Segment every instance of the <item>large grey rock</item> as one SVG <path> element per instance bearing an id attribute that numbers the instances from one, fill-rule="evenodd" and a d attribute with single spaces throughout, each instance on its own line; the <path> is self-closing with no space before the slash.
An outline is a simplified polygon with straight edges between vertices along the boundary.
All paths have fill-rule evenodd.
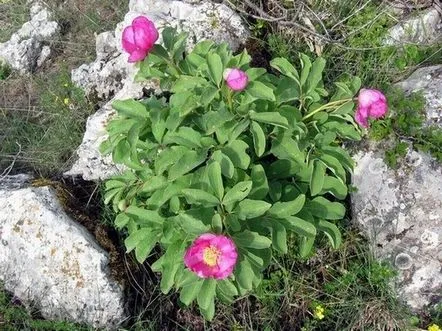
<path id="1" fill-rule="evenodd" d="M 4 43 L 0 43 L 0 58 L 3 58 L 13 69 L 17 70 L 22 74 L 34 71 L 35 69 L 43 64 L 50 54 L 50 48 L 45 43 L 51 39 L 59 30 L 58 24 L 51 20 L 51 16 L 48 10 L 39 2 L 34 1 L 30 8 L 30 12 L 31 20 L 23 24 L 19 30 L 11 36 L 10 40 Z"/>
<path id="2" fill-rule="evenodd" d="M 357 192 L 352 194 L 353 218 L 367 234 L 375 252 L 379 258 L 391 261 L 397 268 L 399 272 L 397 283 L 399 294 L 413 309 L 418 310 L 425 306 L 439 302 L 442 298 L 442 167 L 428 155 L 412 151 L 408 153 L 402 165 L 396 171 L 389 169 L 383 161 L 383 153 L 379 151 L 359 152 L 356 157 L 357 165 L 354 172 L 353 185 L 357 187 Z"/>
<path id="3" fill-rule="evenodd" d="M 138 70 L 135 64 L 127 62 L 128 54 L 123 51 L 121 45 L 121 37 L 123 29 L 130 24 L 134 18 L 140 15 L 144 15 L 153 21 L 159 30 L 167 26 L 175 27 L 180 31 L 189 31 L 189 49 L 198 41 L 205 39 L 211 39 L 219 42 L 223 41 L 228 42 L 233 49 L 237 49 L 248 38 L 249 33 L 242 20 L 237 14 L 225 5 L 192 0 L 182 1 L 160 0 L 131 0 L 129 4 L 129 11 L 122 22 L 117 25 L 115 32 L 106 32 L 98 35 L 96 42 L 97 59 L 89 64 L 85 64 L 72 71 L 72 81 L 89 93 L 95 92 L 101 97 L 106 98 L 113 97 L 111 101 L 103 106 L 99 111 L 88 119 L 86 130 L 82 143 L 77 151 L 78 159 L 66 175 L 81 175 L 86 180 L 93 180 L 106 179 L 120 170 L 111 162 L 110 158 L 102 157 L 97 148 L 106 137 L 105 125 L 113 115 L 111 104 L 113 100 L 143 97 L 143 88 L 159 91 L 158 82 L 135 82 L 134 78 Z"/>
<path id="4" fill-rule="evenodd" d="M 436 65 L 438 66 L 433 66 L 421 68 L 415 71 L 410 77 L 396 85 L 406 92 L 422 92 L 422 93 L 426 100 L 426 105 L 425 109 L 427 118 L 426 125 L 436 124 L 442 128 L 442 65 Z"/>
<path id="5" fill-rule="evenodd" d="M 38 309 L 45 318 L 68 320 L 102 328 L 114 328 L 125 319 L 123 292 L 122 287 L 110 277 L 109 262 L 108 255 L 85 229 L 70 218 L 59 204 L 55 192 L 49 187 L 31 187 L 28 183 L 30 178 L 26 176 L 11 176 L 0 179 L 0 278 L 7 290 L 13 293 L 24 304 Z"/>
<path id="6" fill-rule="evenodd" d="M 441 36 L 442 27 L 441 24 L 441 16 L 438 10 L 434 8 L 431 8 L 421 13 L 417 16 L 404 20 L 393 27 L 388 31 L 386 39 L 384 40 L 384 44 L 389 45 L 418 44 L 429 44 L 438 40 Z"/>

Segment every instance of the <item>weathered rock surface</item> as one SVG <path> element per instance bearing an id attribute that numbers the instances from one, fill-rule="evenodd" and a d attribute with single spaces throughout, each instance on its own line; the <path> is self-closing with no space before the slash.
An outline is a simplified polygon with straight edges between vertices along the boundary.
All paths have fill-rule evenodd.
<path id="1" fill-rule="evenodd" d="M 442 300 L 442 167 L 428 155 L 412 151 L 409 152 L 402 165 L 396 171 L 389 169 L 383 161 L 383 152 L 374 150 L 367 152 L 361 152 L 356 156 L 357 164 L 352 182 L 357 188 L 357 192 L 352 194 L 353 214 L 354 220 L 365 230 L 375 251 L 379 258 L 389 260 L 397 267 L 399 274 L 397 283 L 399 294 L 413 309 L 418 310 L 427 305 L 434 304 Z"/>
<path id="2" fill-rule="evenodd" d="M 100 144 L 106 137 L 105 125 L 113 114 L 111 102 L 118 99 L 139 98 L 143 95 L 143 87 L 158 90 L 158 85 L 154 82 L 134 82 L 134 78 L 137 71 L 136 64 L 126 62 L 129 56 L 121 49 L 121 35 L 124 28 L 129 25 L 136 16 L 144 15 L 153 21 L 159 30 L 167 26 L 175 27 L 180 31 L 189 31 L 189 48 L 197 41 L 205 39 L 211 39 L 219 42 L 223 41 L 227 42 L 235 49 L 248 38 L 249 32 L 239 16 L 226 5 L 192 0 L 183 1 L 161 0 L 131 0 L 129 4 L 129 11 L 126 15 L 124 21 L 117 25 L 115 32 L 104 32 L 97 37 L 96 46 L 97 57 L 95 61 L 89 64 L 85 64 L 72 71 L 72 81 L 89 93 L 95 92 L 101 97 L 108 98 L 113 96 L 113 99 L 88 119 L 86 131 L 83 141 L 77 151 L 78 157 L 76 162 L 66 175 L 81 175 L 86 180 L 94 180 L 105 179 L 116 173 L 118 169 L 109 158 L 103 158 L 98 150 Z"/>
<path id="3" fill-rule="evenodd" d="M 59 27 L 56 22 L 51 20 L 51 16 L 48 10 L 39 2 L 35 2 L 31 5 L 30 12 L 31 20 L 27 22 L 15 33 L 11 36 L 10 40 L 4 43 L 0 43 L 0 58 L 3 58 L 13 69 L 17 70 L 22 74 L 34 71 L 37 67 L 41 66 L 50 54 L 50 47 L 44 44 L 52 38 L 58 31 Z"/>
<path id="4" fill-rule="evenodd" d="M 431 8 L 414 17 L 407 19 L 391 28 L 388 32 L 387 37 L 384 41 L 384 44 L 389 45 L 418 44 L 429 44 L 441 38 L 442 26 L 441 21 L 442 17 L 437 9 Z"/>
<path id="5" fill-rule="evenodd" d="M 422 93 L 426 100 L 426 105 L 425 109 L 427 118 L 426 125 L 436 124 L 442 128 L 442 65 L 436 65 L 438 66 L 433 66 L 421 68 L 415 71 L 410 77 L 396 85 L 406 92 L 422 92 Z"/>
<path id="6" fill-rule="evenodd" d="M 57 199 L 56 194 L 50 187 L 32 187 L 27 183 L 30 178 L 26 176 L 10 176 L 0 180 L 0 278 L 7 290 L 13 293 L 23 303 L 38 309 L 45 318 L 66 320 L 83 323 L 99 328 L 114 328 L 125 318 L 123 292 L 121 286 L 111 279 L 108 266 L 109 260 L 108 254 L 98 245 L 93 237 L 80 225 L 75 222 L 64 212 Z"/>

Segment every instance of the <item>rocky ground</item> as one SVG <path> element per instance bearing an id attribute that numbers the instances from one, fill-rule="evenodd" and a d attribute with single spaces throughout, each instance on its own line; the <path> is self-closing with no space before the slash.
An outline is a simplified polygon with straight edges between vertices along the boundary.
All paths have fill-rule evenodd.
<path id="1" fill-rule="evenodd" d="M 127 297 L 130 277 L 115 275 L 116 259 L 122 260 L 120 248 L 108 243 L 109 230 L 98 230 L 84 221 L 85 213 L 72 211 L 67 202 L 72 200 L 72 192 L 52 182 L 36 181 L 35 174 L 20 173 L 20 160 L 8 154 L 8 158 L 0 162 L 0 278 L 6 290 L 10 292 L 24 305 L 38 310 L 44 318 L 66 320 L 100 328 L 115 328 L 130 319 L 128 306 L 135 304 Z M 423 151 L 416 151 L 408 139 L 403 140 L 410 146 L 394 170 L 384 162 L 386 144 L 366 142 L 357 147 L 354 156 L 357 164 L 351 184 L 358 189 L 351 195 L 351 219 L 364 234 L 377 258 L 394 266 L 398 275 L 392 284 L 401 299 L 415 312 L 426 313 L 442 302 L 442 165 L 435 157 Z M 59 169 L 57 176 L 67 182 L 88 181 L 101 182 L 120 170 L 110 159 L 102 156 L 97 148 L 106 136 L 105 125 L 114 114 L 111 104 L 114 100 L 143 97 L 148 89 L 159 90 L 155 82 L 140 83 L 135 81 L 136 67 L 128 62 L 120 44 L 122 29 L 138 15 L 145 15 L 154 20 L 158 28 L 172 26 L 190 33 L 191 43 L 204 38 L 227 42 L 236 50 L 248 43 L 254 34 L 245 18 L 226 3 L 203 1 L 131 0 L 124 18 L 111 29 L 95 35 L 95 57 L 93 61 L 73 66 L 68 84 L 82 90 L 89 99 L 90 115 L 87 119 L 82 140 L 75 152 L 68 156 L 68 169 Z M 65 27 L 51 12 L 51 8 L 41 1 L 26 3 L 30 11 L 30 20 L 25 23 L 0 45 L 0 56 L 17 77 L 31 77 L 40 71 L 51 70 L 51 64 L 56 63 L 58 49 L 53 49 L 53 40 Z M 424 6 L 392 27 L 382 42 L 387 45 L 436 43 L 440 40 L 442 23 L 441 10 L 439 6 Z M 421 92 L 425 100 L 425 126 L 442 126 L 441 59 L 437 66 L 421 66 L 411 76 L 395 85 L 406 93 Z M 99 185 L 91 184 L 90 200 L 95 198 Z M 180 311 L 182 321 L 188 323 L 193 318 Z M 76 111 L 70 105 L 67 100 L 67 111 Z M 62 97 L 62 105 L 69 96 Z"/>

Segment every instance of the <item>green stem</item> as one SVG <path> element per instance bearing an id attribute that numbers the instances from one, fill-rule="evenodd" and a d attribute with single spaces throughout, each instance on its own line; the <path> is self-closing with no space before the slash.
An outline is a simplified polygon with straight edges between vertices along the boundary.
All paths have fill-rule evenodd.
<path id="1" fill-rule="evenodd" d="M 302 119 L 302 121 L 303 121 L 313 116 L 317 113 L 323 110 L 331 108 L 335 108 L 338 105 L 346 103 L 352 100 L 352 98 L 349 99 L 339 100 L 331 102 L 328 103 L 316 109 L 310 113 L 305 115 Z"/>

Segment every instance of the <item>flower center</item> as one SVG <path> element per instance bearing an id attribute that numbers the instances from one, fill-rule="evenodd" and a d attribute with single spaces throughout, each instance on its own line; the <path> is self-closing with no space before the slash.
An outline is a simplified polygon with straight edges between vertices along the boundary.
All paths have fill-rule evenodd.
<path id="1" fill-rule="evenodd" d="M 213 267 L 217 265 L 218 257 L 219 257 L 221 253 L 217 248 L 213 246 L 208 246 L 210 247 L 205 248 L 203 252 L 203 259 L 204 263 L 210 267 Z"/>

